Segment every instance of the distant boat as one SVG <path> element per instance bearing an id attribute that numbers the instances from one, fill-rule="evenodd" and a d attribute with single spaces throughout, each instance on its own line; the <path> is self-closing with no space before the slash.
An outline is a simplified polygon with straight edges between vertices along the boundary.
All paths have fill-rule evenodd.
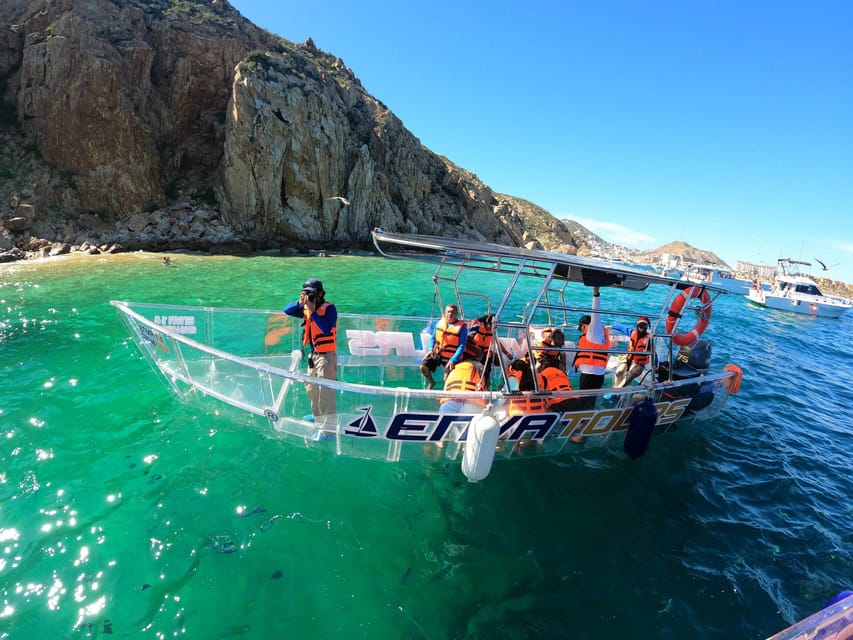
<path id="1" fill-rule="evenodd" d="M 652 266 L 655 272 L 665 277 L 678 279 L 683 277 L 685 273 L 685 268 L 686 262 L 681 255 L 665 253 L 658 256 L 657 260 Z"/>
<path id="2" fill-rule="evenodd" d="M 849 300 L 832 296 L 825 296 L 820 290 L 814 280 L 805 274 L 798 271 L 798 265 L 810 266 L 810 263 L 786 258 L 778 259 L 777 274 L 771 291 L 766 291 L 754 288 L 749 290 L 746 296 L 749 301 L 760 306 L 795 313 L 831 318 L 839 318 L 853 306 Z"/>
<path id="3" fill-rule="evenodd" d="M 757 281 L 753 281 L 737 278 L 733 275 L 732 271 L 723 267 L 711 265 L 694 264 L 689 266 L 685 274 L 682 279 L 697 284 L 712 284 L 726 290 L 731 293 L 745 295 L 756 286 Z M 770 291 L 770 285 L 758 285 L 763 289 Z"/>

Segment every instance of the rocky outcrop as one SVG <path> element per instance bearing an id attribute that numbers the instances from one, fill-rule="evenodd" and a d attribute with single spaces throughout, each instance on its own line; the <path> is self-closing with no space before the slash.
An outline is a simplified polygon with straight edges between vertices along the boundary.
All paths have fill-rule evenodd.
<path id="1" fill-rule="evenodd" d="M 178 181 L 200 190 L 216 184 L 224 137 L 223 117 L 236 64 L 254 48 L 276 46 L 277 39 L 243 19 L 227 2 L 111 1 L 48 0 L 4 1 L 0 11 L 0 78 L 5 86 L 3 100 L 7 114 L 11 110 L 44 161 L 71 176 L 80 208 L 121 217 L 166 202 Z"/>
<path id="2" fill-rule="evenodd" d="M 527 202 L 493 192 L 474 175 L 426 149 L 388 108 L 371 96 L 341 59 L 318 50 L 311 41 L 296 46 L 247 22 L 226 0 L 4 0 L 0 5 L 0 132 L 14 151 L 0 152 L 0 246 L 40 241 L 158 248 L 184 242 L 197 246 L 267 247 L 364 246 L 372 228 L 454 236 L 574 251 L 573 236 L 545 211 Z M 184 221 L 195 230 L 185 234 Z"/>
<path id="3" fill-rule="evenodd" d="M 350 69 L 339 59 L 319 51 L 309 42 L 305 47 L 290 47 L 282 53 L 255 54 L 238 66 L 227 113 L 223 186 L 224 216 L 243 233 L 273 235 L 315 244 L 366 242 L 373 227 L 440 235 L 444 234 L 512 243 L 512 233 L 496 214 L 497 197 L 474 176 L 424 148 L 389 109 L 366 93 Z"/>

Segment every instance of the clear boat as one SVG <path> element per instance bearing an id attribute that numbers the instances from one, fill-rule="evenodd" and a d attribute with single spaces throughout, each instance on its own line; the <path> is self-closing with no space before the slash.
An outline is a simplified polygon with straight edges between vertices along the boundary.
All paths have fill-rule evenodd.
<path id="1" fill-rule="evenodd" d="M 300 446 L 322 448 L 339 455 L 390 461 L 459 462 L 470 481 L 485 478 L 495 460 L 557 455 L 615 443 L 633 457 L 643 454 L 651 436 L 697 421 L 715 418 L 740 383 L 740 370 L 734 365 L 711 367 L 711 344 L 702 333 L 709 326 L 714 298 L 724 291 L 712 286 L 694 286 L 650 272 L 568 255 L 453 239 L 373 231 L 373 241 L 383 257 L 434 263 L 433 282 L 439 309 L 452 302 L 458 305 L 463 319 L 494 313 L 494 338 L 485 359 L 492 364 L 482 391 L 428 390 L 418 367 L 426 351 L 435 317 L 339 314 L 337 334 L 338 360 L 337 381 L 308 377 L 300 320 L 274 310 L 200 307 L 111 301 L 142 354 L 178 398 L 234 407 L 269 433 Z M 601 287 L 601 322 L 612 325 L 608 369 L 604 389 L 579 391 L 576 371 L 568 364 L 573 391 L 542 391 L 536 379 L 534 391 L 519 391 L 507 369 L 511 361 L 525 361 L 545 327 L 562 330 L 567 337 L 577 335 L 578 317 L 591 313 L 592 286 Z M 639 314 L 650 318 L 654 356 L 643 373 L 627 387 L 613 388 L 612 371 L 626 356 L 628 335 L 617 336 L 619 323 L 633 325 Z M 337 413 L 320 425 L 313 421 L 304 387 L 306 383 L 335 389 Z M 513 410 L 532 399 L 547 407 L 563 400 L 593 397 L 594 407 L 576 411 Z M 465 413 L 441 413 L 440 404 L 444 397 L 465 402 Z M 577 347 L 568 339 L 557 351 L 571 364 Z"/>
<path id="2" fill-rule="evenodd" d="M 823 294 L 813 279 L 799 271 L 799 266 L 810 266 L 810 263 L 781 257 L 777 262 L 777 273 L 773 287 L 768 291 L 752 288 L 746 296 L 749 301 L 757 305 L 777 310 L 828 318 L 839 318 L 853 306 L 850 301 Z"/>
<path id="3" fill-rule="evenodd" d="M 766 640 L 850 640 L 853 636 L 853 591 L 844 591 L 839 594 L 821 610 L 781 631 Z"/>

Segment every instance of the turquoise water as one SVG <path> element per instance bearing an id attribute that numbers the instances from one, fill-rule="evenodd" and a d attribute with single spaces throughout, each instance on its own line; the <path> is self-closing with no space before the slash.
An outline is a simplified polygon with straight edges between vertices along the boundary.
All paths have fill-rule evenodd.
<path id="1" fill-rule="evenodd" d="M 434 312 L 429 267 L 372 258 L 245 258 L 180 256 L 166 269 L 155 254 L 102 257 L 79 256 L 0 266 L 0 349 L 3 387 L 0 411 L 0 638 L 623 638 L 763 638 L 816 610 L 842 588 L 853 588 L 852 419 L 853 315 L 836 322 L 756 309 L 733 295 L 717 303 L 708 337 L 714 344 L 714 362 L 737 362 L 745 372 L 743 387 L 718 420 L 657 438 L 646 457 L 631 463 L 615 450 L 497 463 L 486 482 L 468 485 L 457 466 L 396 465 L 338 458 L 285 444 L 174 400 L 139 355 L 107 301 L 112 299 L 279 309 L 308 276 L 320 277 L 340 309 L 425 314 Z"/>

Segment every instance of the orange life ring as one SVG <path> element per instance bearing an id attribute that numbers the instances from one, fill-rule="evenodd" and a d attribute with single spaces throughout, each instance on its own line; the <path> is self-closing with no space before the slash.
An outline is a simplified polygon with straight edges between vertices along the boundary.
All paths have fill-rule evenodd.
<path id="1" fill-rule="evenodd" d="M 692 286 L 682 291 L 673 301 L 669 309 L 665 325 L 666 333 L 672 333 L 681 317 L 681 312 L 688 300 L 692 298 L 698 298 L 702 304 L 697 323 L 693 329 L 688 332 L 673 336 L 673 343 L 680 346 L 692 345 L 698 339 L 708 326 L 712 312 L 710 296 L 704 287 Z"/>

